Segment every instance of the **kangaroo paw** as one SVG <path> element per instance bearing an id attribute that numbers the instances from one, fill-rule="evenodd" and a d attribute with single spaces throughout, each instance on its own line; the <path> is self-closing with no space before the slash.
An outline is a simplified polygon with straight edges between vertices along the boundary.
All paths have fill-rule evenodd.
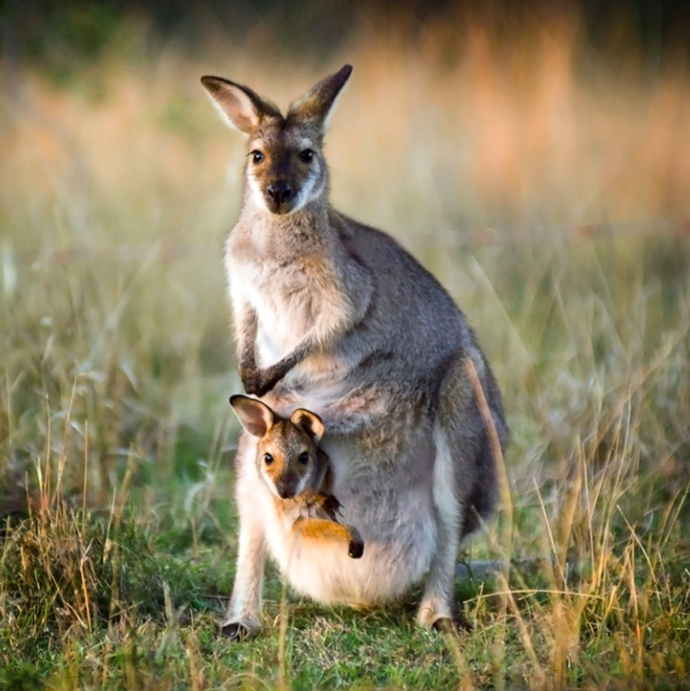
<path id="1" fill-rule="evenodd" d="M 267 391 L 265 378 L 264 377 L 264 371 L 257 368 L 250 370 L 245 370 L 241 372 L 241 379 L 247 394 L 252 395 L 263 396 Z"/>
<path id="2" fill-rule="evenodd" d="M 248 627 L 239 622 L 232 622 L 221 626 L 221 634 L 233 641 L 238 642 L 244 641 L 248 639 L 252 636 L 252 633 Z"/>
<path id="3" fill-rule="evenodd" d="M 342 505 L 335 496 L 331 495 L 327 495 L 323 503 L 323 508 L 331 519 L 337 523 L 337 514 L 340 514 L 340 509 Z"/>

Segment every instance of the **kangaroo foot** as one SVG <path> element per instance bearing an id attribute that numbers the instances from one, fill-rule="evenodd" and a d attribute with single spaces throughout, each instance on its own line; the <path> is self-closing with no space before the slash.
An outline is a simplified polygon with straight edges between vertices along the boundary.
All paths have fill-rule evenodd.
<path id="1" fill-rule="evenodd" d="M 441 617 L 435 620 L 431 626 L 433 630 L 443 633 L 464 632 L 471 632 L 473 628 L 470 622 L 461 614 L 453 618 L 447 617 Z"/>
<path id="2" fill-rule="evenodd" d="M 253 633 L 247 626 L 239 622 L 231 622 L 221 626 L 221 634 L 233 641 L 238 642 L 245 641 L 252 637 Z"/>

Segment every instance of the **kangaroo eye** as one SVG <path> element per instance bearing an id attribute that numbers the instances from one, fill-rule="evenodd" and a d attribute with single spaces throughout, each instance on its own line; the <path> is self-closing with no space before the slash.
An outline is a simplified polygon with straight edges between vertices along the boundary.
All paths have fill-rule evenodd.
<path id="1" fill-rule="evenodd" d="M 303 162 L 308 163 L 312 161 L 314 156 L 314 151 L 310 149 L 306 149 L 299 154 L 300 158 Z"/>
<path id="2" fill-rule="evenodd" d="M 309 456 L 308 452 L 304 452 L 300 454 L 298 458 L 298 462 L 304 465 L 306 465 L 309 461 Z"/>
<path id="3" fill-rule="evenodd" d="M 270 465 L 275 461 L 270 453 L 266 453 L 264 456 L 264 460 L 266 465 Z"/>
<path id="4" fill-rule="evenodd" d="M 264 154 L 258 150 L 254 150 L 250 152 L 250 156 L 252 157 L 252 162 L 256 164 L 257 164 L 264 160 Z"/>

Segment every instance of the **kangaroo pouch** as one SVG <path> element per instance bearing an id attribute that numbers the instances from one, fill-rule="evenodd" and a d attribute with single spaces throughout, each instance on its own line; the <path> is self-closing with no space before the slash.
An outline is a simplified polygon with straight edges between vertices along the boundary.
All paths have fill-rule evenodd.
<path id="1" fill-rule="evenodd" d="M 420 580 L 429 567 L 437 543 L 438 533 L 429 472 L 422 472 L 425 465 L 432 466 L 435 450 L 430 435 L 421 435 L 395 460 L 399 473 L 392 482 L 388 459 L 372 458 L 371 452 L 357 451 L 346 440 L 325 442 L 324 448 L 330 457 L 334 473 L 334 493 L 342 504 L 342 522 L 357 527 L 366 546 L 363 557 L 357 560 L 350 559 L 338 542 L 328 543 L 306 539 L 295 534 L 286 523 L 267 521 L 266 539 L 270 550 L 284 576 L 297 591 L 323 603 L 337 603 L 364 606 L 398 597 L 413 583 Z"/>
<path id="2" fill-rule="evenodd" d="M 429 567 L 437 539 L 437 528 L 430 501 L 417 490 L 406 493 L 387 493 L 384 506 L 377 510 L 375 504 L 383 499 L 379 493 L 361 493 L 349 503 L 349 510 L 345 513 L 342 521 L 359 528 L 366 547 L 362 559 L 352 560 L 338 541 L 328 542 L 312 540 L 301 536 L 288 526 L 275 522 L 266 535 L 269 548 L 282 573 L 295 590 L 322 603 L 338 603 L 359 606 L 369 605 L 399 596 L 414 582 L 420 580 Z"/>

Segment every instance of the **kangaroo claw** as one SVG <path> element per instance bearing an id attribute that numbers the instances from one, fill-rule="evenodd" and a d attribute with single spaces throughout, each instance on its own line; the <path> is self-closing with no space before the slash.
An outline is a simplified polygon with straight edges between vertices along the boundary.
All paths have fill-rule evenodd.
<path id="1" fill-rule="evenodd" d="M 238 642 L 244 641 L 250 637 L 250 631 L 244 624 L 237 622 L 231 622 L 221 627 L 221 634 L 233 641 Z"/>

